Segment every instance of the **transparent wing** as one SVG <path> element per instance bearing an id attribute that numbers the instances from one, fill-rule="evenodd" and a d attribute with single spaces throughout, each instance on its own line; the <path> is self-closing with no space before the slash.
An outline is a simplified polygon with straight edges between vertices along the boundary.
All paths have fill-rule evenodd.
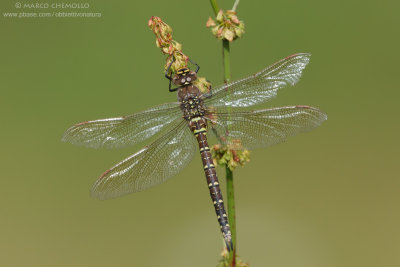
<path id="1" fill-rule="evenodd" d="M 177 126 L 155 141 L 150 145 L 124 160 L 105 172 L 96 182 L 93 187 L 91 193 L 93 197 L 101 199 L 108 199 L 117 197 L 134 192 L 138 192 L 159 184 L 165 181 L 179 172 L 190 162 L 196 150 L 196 140 L 185 121 L 181 121 Z"/>
<path id="2" fill-rule="evenodd" d="M 205 104 L 209 106 L 213 106 L 217 107 L 221 106 L 244 107 L 255 105 L 265 102 L 276 96 L 278 89 L 282 88 L 288 85 L 294 85 L 299 79 L 302 73 L 302 71 L 308 63 L 311 55 L 304 53 L 296 54 L 285 58 L 256 74 L 243 79 L 222 85 L 212 90 L 211 95 L 206 96 Z"/>
<path id="3" fill-rule="evenodd" d="M 327 115 L 319 109 L 307 106 L 292 106 L 288 107 L 284 107 L 252 111 L 239 111 L 230 113 L 220 112 L 216 112 L 213 118 L 213 123 L 209 123 L 213 130 L 212 130 L 217 136 L 226 138 L 228 136 L 227 140 L 236 139 L 240 139 L 243 146 L 248 149 L 252 149 L 265 147 L 285 141 L 287 137 L 296 135 L 302 132 L 308 131 L 318 126 L 327 119 Z"/>
<path id="4" fill-rule="evenodd" d="M 62 137 L 62 141 L 71 143 L 77 145 L 83 145 L 88 147 L 97 148 L 103 147 L 106 148 L 118 148 L 136 144 L 154 135 L 163 129 L 175 120 L 181 116 L 181 111 L 178 103 L 169 103 L 157 106 L 145 111 L 128 116 L 88 121 L 76 124 L 67 130 Z"/>

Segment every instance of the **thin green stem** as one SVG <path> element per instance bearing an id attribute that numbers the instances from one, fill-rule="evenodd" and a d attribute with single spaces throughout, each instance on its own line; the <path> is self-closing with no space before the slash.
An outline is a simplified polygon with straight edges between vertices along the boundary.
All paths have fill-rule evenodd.
<path id="1" fill-rule="evenodd" d="M 226 166 L 226 176 L 227 192 L 228 220 L 229 222 L 232 235 L 232 240 L 233 248 L 229 256 L 229 262 L 231 267 L 235 267 L 236 265 L 236 223 L 235 206 L 234 191 L 233 178 L 233 174 L 231 170 L 230 170 L 228 166 Z"/>
<path id="2" fill-rule="evenodd" d="M 230 250 L 229 261 L 230 267 L 236 267 L 236 226 L 235 205 L 234 192 L 233 177 L 233 173 L 226 164 L 226 177 L 227 195 L 228 217 L 229 222 L 232 235 L 232 241 L 233 247 L 231 251 Z M 227 83 L 231 80 L 230 59 L 230 45 L 229 40 L 223 39 L 223 52 L 224 78 L 224 82 Z"/>
<path id="3" fill-rule="evenodd" d="M 239 4 L 240 0 L 236 0 L 232 8 L 233 11 L 236 11 L 237 5 Z"/>
<path id="4" fill-rule="evenodd" d="M 230 225 L 230 229 L 232 234 L 232 243 L 233 247 L 230 252 L 229 257 L 229 267 L 236 267 L 236 224 L 235 207 L 234 192 L 233 177 L 233 173 L 226 164 L 226 174 L 227 196 L 228 220 Z M 224 39 L 222 40 L 223 52 L 224 79 L 225 84 L 226 83 L 230 82 L 231 78 L 230 61 L 230 44 L 228 40 Z M 210 0 L 211 5 L 213 10 L 216 17 L 220 9 L 216 1 L 217 0 Z M 237 0 L 234 5 L 235 10 L 239 1 Z"/>
<path id="5" fill-rule="evenodd" d="M 223 54 L 224 72 L 224 82 L 227 83 L 231 80 L 230 63 L 230 44 L 228 40 L 224 39 L 222 40 L 223 44 Z"/>
<path id="6" fill-rule="evenodd" d="M 210 0 L 211 5 L 213 9 L 215 15 L 216 17 L 219 11 L 220 10 L 216 1 L 217 0 Z"/>

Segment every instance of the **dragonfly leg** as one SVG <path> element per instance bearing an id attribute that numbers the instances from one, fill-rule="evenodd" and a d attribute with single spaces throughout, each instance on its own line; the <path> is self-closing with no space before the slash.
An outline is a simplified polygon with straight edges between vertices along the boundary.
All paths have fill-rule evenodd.
<path id="1" fill-rule="evenodd" d="M 196 72 L 195 70 L 196 74 L 199 70 L 200 68 L 200 66 L 189 58 L 188 59 L 189 61 L 196 66 Z"/>
<path id="2" fill-rule="evenodd" d="M 169 92 L 173 92 L 178 90 L 178 88 L 171 88 L 172 82 L 172 78 L 169 83 Z"/>
<path id="3" fill-rule="evenodd" d="M 172 65 L 175 60 L 174 58 L 173 58 L 167 69 L 165 73 L 165 76 L 168 80 L 172 81 L 172 75 L 169 75 L 169 72 Z"/>
<path id="4" fill-rule="evenodd" d="M 170 76 L 169 73 L 170 69 L 172 65 L 175 60 L 174 58 L 173 58 L 167 69 L 165 73 L 165 77 L 169 80 L 169 92 L 173 92 L 178 90 L 178 88 L 171 88 L 172 82 L 172 73 Z"/>

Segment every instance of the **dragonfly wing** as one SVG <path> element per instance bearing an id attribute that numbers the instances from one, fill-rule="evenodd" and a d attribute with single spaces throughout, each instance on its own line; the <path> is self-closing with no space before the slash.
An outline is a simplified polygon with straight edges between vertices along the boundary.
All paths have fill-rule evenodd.
<path id="1" fill-rule="evenodd" d="M 302 71 L 308 63 L 311 55 L 306 53 L 300 53 L 285 58 L 256 74 L 243 79 L 222 85 L 212 90 L 211 95 L 206 96 L 205 104 L 211 106 L 219 107 L 220 106 L 245 107 L 263 103 L 275 97 L 279 89 L 287 86 L 288 85 L 294 85 L 299 79 L 302 74 Z"/>
<path id="2" fill-rule="evenodd" d="M 108 170 L 97 180 L 92 189 L 91 193 L 93 197 L 100 199 L 108 199 L 118 197 L 130 193 L 142 191 L 150 187 L 160 184 L 176 174 L 184 168 L 191 160 L 196 150 L 196 141 L 186 122 L 182 121 L 164 135 L 148 146 Z"/>
<path id="3" fill-rule="evenodd" d="M 318 126 L 327 119 L 327 115 L 319 109 L 307 106 L 291 106 L 286 107 L 267 109 L 254 111 L 234 112 L 229 113 L 222 112 L 216 113 L 215 118 L 209 124 L 212 128 L 213 132 L 219 137 L 224 137 L 224 140 L 239 139 L 244 147 L 248 149 L 260 148 L 270 146 L 285 141 L 287 137 L 296 135 L 302 132 L 308 131 Z"/>
<path id="4" fill-rule="evenodd" d="M 138 143 L 154 135 L 163 129 L 182 115 L 178 103 L 169 103 L 154 107 L 148 110 L 128 116 L 88 121 L 76 124 L 67 130 L 63 135 L 62 140 L 76 145 L 82 145 L 94 148 L 118 148 Z"/>

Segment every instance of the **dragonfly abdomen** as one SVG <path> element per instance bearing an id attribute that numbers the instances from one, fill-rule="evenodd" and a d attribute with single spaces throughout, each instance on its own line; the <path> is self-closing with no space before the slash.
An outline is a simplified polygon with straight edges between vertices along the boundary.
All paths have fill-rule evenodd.
<path id="1" fill-rule="evenodd" d="M 198 142 L 203 165 L 206 178 L 210 193 L 221 230 L 227 246 L 228 250 L 232 247 L 232 243 L 230 227 L 228 223 L 228 218 L 225 209 L 221 189 L 220 191 L 219 183 L 216 172 L 209 146 L 207 140 L 206 133 L 207 135 L 206 123 L 205 119 L 201 117 L 197 117 L 190 120 L 189 125 L 196 138 Z"/>

